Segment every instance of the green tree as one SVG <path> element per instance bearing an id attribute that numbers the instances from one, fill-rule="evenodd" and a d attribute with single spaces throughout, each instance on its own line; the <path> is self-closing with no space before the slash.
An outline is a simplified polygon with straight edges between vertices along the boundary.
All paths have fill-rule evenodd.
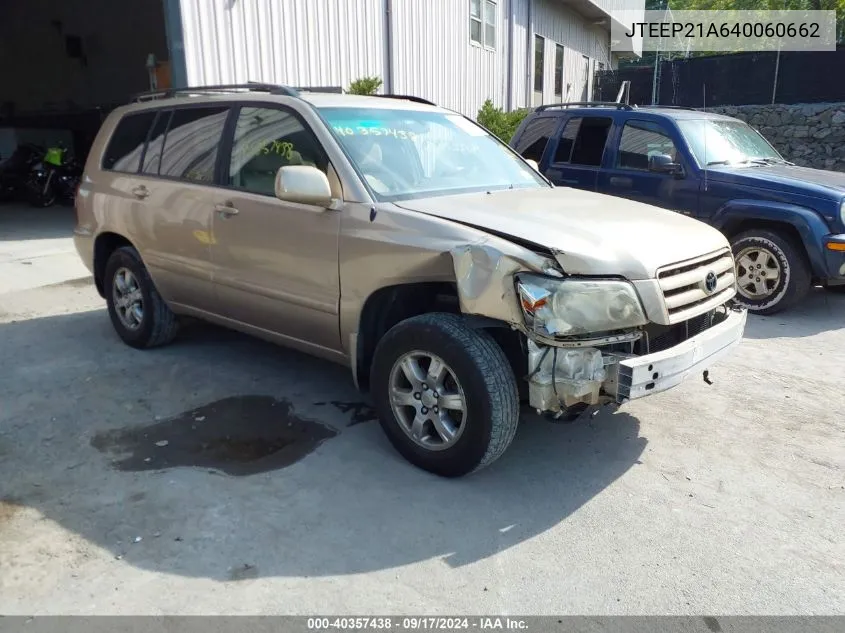
<path id="1" fill-rule="evenodd" d="M 487 99 L 483 104 L 476 117 L 476 121 L 501 140 L 507 144 L 513 136 L 517 128 L 530 110 L 526 109 L 517 110 L 510 112 L 506 112 L 495 106 L 491 100 Z"/>
<path id="2" fill-rule="evenodd" d="M 352 82 L 347 90 L 347 93 L 361 95 L 374 95 L 383 84 L 381 77 L 373 76 L 371 77 L 362 77 Z"/>

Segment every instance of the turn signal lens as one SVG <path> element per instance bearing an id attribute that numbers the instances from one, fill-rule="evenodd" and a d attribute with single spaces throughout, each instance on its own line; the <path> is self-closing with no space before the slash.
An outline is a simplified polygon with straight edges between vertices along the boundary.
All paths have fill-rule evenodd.
<path id="1" fill-rule="evenodd" d="M 552 292 L 534 285 L 519 283 L 518 286 L 521 304 L 524 310 L 530 314 L 535 314 L 537 310 L 548 304 L 546 303 Z"/>

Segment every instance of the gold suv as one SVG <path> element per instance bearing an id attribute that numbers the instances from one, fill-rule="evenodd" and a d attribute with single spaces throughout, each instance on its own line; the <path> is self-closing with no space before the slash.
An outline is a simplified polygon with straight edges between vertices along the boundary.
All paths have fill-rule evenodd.
<path id="1" fill-rule="evenodd" d="M 532 165 L 468 118 L 416 98 L 301 93 L 285 87 L 252 84 L 184 89 L 149 95 L 110 114 L 91 151 L 77 199 L 76 247 L 92 273 L 118 335 L 130 346 L 147 349 L 173 340 L 182 315 L 198 317 L 350 366 L 356 385 L 370 393 L 385 432 L 399 452 L 417 466 L 444 476 L 461 476 L 491 463 L 505 451 L 517 430 L 521 401 L 553 417 L 576 417 L 589 407 L 656 394 L 705 369 L 742 339 L 747 313 L 734 306 L 734 263 L 727 241 L 716 229 L 684 216 L 633 201 L 552 185 Z"/>

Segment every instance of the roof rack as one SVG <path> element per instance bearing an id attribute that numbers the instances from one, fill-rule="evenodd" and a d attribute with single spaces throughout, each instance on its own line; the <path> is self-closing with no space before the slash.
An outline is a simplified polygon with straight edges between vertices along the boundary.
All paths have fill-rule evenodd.
<path id="1" fill-rule="evenodd" d="M 543 111 L 554 108 L 581 107 L 611 107 L 622 110 L 633 110 L 635 107 L 628 104 L 616 102 L 592 101 L 585 101 L 581 102 L 568 102 L 553 104 L 544 104 L 536 107 L 535 112 Z"/>
<path id="2" fill-rule="evenodd" d="M 407 95 L 383 94 L 379 94 L 377 95 L 372 95 L 378 97 L 396 99 L 408 100 L 414 102 L 429 105 L 436 106 L 437 104 L 425 99 L 419 97 Z"/>
<path id="3" fill-rule="evenodd" d="M 134 102 L 148 101 L 163 98 L 172 98 L 180 95 L 201 94 L 207 94 L 225 92 L 248 91 L 263 92 L 276 95 L 299 96 L 297 90 L 287 86 L 254 82 L 243 84 L 235 84 L 199 86 L 180 88 L 173 88 L 161 91 L 156 91 L 141 93 L 132 98 Z"/>
<path id="4" fill-rule="evenodd" d="M 676 109 L 681 110 L 694 111 L 698 109 L 686 106 L 672 105 L 663 105 L 655 104 L 653 105 L 639 106 L 644 109 L 650 108 L 669 109 Z"/>
<path id="5" fill-rule="evenodd" d="M 344 94 L 344 89 L 339 86 L 299 86 L 291 88 L 298 92 L 314 93 L 337 94 Z"/>

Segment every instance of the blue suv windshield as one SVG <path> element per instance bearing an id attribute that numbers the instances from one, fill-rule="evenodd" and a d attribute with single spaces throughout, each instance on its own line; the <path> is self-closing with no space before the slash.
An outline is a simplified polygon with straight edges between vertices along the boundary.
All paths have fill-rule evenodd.
<path id="1" fill-rule="evenodd" d="M 677 120 L 679 128 L 686 139 L 699 164 L 709 166 L 723 164 L 727 165 L 745 163 L 787 163 L 761 134 L 745 123 L 737 121 L 702 119 Z"/>
<path id="2" fill-rule="evenodd" d="M 525 163 L 509 148 L 479 126 L 457 114 L 407 109 L 386 109 L 328 107 L 319 109 L 355 167 L 377 199 L 389 201 L 458 193 L 501 189 L 549 187 L 540 175 Z"/>

